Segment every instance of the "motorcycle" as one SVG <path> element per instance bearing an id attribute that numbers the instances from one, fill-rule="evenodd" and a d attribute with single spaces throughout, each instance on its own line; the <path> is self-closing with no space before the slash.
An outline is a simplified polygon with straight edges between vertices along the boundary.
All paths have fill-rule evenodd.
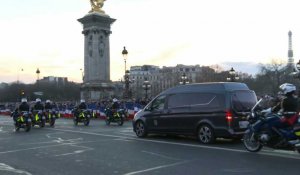
<path id="1" fill-rule="evenodd" d="M 46 119 L 45 121 L 47 124 L 48 122 L 50 126 L 53 127 L 54 127 L 55 122 L 57 117 L 57 113 L 54 109 L 52 110 L 47 109 L 45 112 Z"/>
<path id="2" fill-rule="evenodd" d="M 105 109 L 106 119 L 105 118 L 106 125 L 110 125 L 111 122 L 116 123 L 120 126 L 122 126 L 124 122 L 125 116 L 123 109 L 118 109 L 118 110 L 107 108 Z"/>
<path id="3" fill-rule="evenodd" d="M 32 114 L 33 114 L 32 117 L 32 126 L 38 125 L 40 128 L 44 127 L 46 122 L 46 118 L 42 110 L 34 110 Z"/>
<path id="4" fill-rule="evenodd" d="M 264 99 L 260 99 L 251 110 L 250 114 L 247 118 L 249 123 L 248 128 L 245 133 L 243 137 L 243 143 L 246 149 L 251 152 L 257 152 L 261 150 L 265 146 L 275 149 L 290 150 L 295 150 L 300 154 L 300 121 L 299 117 L 297 113 L 288 112 L 275 114 L 271 113 L 270 109 L 266 110 L 262 110 L 259 104 L 262 103 Z M 289 127 L 282 128 L 268 127 L 269 117 L 275 117 L 273 116 L 279 117 L 283 120 L 289 120 L 282 117 L 286 115 L 290 115 L 289 121 L 284 121 L 289 123 Z"/>
<path id="5" fill-rule="evenodd" d="M 29 132 L 31 128 L 31 122 L 30 113 L 26 111 L 23 111 L 19 113 L 15 113 L 11 115 L 15 115 L 17 116 L 15 120 L 15 131 L 19 131 L 21 129 L 19 128 L 24 128 L 26 132 Z"/>
<path id="6" fill-rule="evenodd" d="M 76 126 L 79 124 L 77 123 L 84 123 L 85 126 L 88 126 L 90 122 L 91 114 L 92 113 L 88 110 L 80 110 L 76 113 L 80 114 L 77 116 L 75 113 L 74 116 L 73 121 Z"/>

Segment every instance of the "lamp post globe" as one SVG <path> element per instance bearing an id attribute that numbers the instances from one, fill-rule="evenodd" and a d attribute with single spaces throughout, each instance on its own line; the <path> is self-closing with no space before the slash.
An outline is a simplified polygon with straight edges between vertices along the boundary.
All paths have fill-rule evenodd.
<path id="1" fill-rule="evenodd" d="M 151 86 L 150 82 L 147 80 L 144 81 L 142 86 L 145 91 L 145 100 L 148 100 L 148 90 L 150 90 Z"/>
<path id="2" fill-rule="evenodd" d="M 236 75 L 236 72 L 233 68 L 232 66 L 231 69 L 229 71 L 229 77 L 226 78 L 227 81 L 234 82 L 240 78 Z"/>
<path id="3" fill-rule="evenodd" d="M 127 61 L 128 51 L 127 51 L 125 46 L 124 45 L 122 52 L 123 57 L 125 64 L 125 74 L 126 72 L 126 63 Z"/>

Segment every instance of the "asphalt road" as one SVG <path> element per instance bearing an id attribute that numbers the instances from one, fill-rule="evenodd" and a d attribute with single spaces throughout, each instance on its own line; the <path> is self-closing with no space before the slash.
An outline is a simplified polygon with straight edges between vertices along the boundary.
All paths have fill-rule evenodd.
<path id="1" fill-rule="evenodd" d="M 47 126 L 43 128 L 34 127 L 28 134 L 22 130 L 15 133 L 11 117 L 0 116 L 0 175 L 83 175 L 116 175 L 153 174 L 164 175 L 168 174 L 177 175 L 238 175 L 242 174 L 251 175 L 299 175 L 300 167 L 300 155 L 292 151 L 279 151 L 268 149 L 264 149 L 258 153 L 250 153 L 245 150 L 240 142 L 233 142 L 229 140 L 219 140 L 216 144 L 210 145 L 203 145 L 193 138 L 162 136 L 151 136 L 144 139 L 140 139 L 136 137 L 132 130 L 131 122 L 127 122 L 122 126 L 118 126 L 114 124 L 106 126 L 104 121 L 98 120 L 91 121 L 90 126 L 74 126 L 72 120 L 68 119 L 58 119 L 54 128 Z"/>

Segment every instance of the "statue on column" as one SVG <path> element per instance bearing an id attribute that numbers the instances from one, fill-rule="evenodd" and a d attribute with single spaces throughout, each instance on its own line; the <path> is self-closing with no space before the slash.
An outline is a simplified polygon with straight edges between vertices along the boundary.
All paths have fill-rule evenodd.
<path id="1" fill-rule="evenodd" d="M 104 3 L 104 1 L 107 1 L 105 0 L 90 0 L 92 10 L 91 8 L 91 11 L 88 13 L 96 12 L 98 12 L 104 14 L 106 13 L 101 9 L 103 7 Z"/>

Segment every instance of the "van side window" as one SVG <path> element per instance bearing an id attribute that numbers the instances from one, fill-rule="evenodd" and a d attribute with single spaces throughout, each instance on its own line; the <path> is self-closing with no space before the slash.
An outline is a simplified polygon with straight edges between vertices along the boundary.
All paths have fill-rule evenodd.
<path id="1" fill-rule="evenodd" d="M 207 93 L 183 93 L 179 94 L 174 94 L 169 97 L 168 103 L 168 107 L 169 109 L 173 108 L 190 107 L 192 108 L 190 109 L 197 108 L 202 108 L 206 110 L 210 110 L 208 108 L 212 109 L 212 108 L 216 109 L 217 108 L 221 108 L 222 104 L 224 104 L 224 98 L 223 96 L 219 94 Z"/>
<path id="2" fill-rule="evenodd" d="M 151 109 L 155 111 L 156 110 L 163 110 L 165 107 L 165 102 L 166 96 L 164 95 L 162 96 L 161 96 L 157 98 L 153 101 L 151 105 Z"/>

